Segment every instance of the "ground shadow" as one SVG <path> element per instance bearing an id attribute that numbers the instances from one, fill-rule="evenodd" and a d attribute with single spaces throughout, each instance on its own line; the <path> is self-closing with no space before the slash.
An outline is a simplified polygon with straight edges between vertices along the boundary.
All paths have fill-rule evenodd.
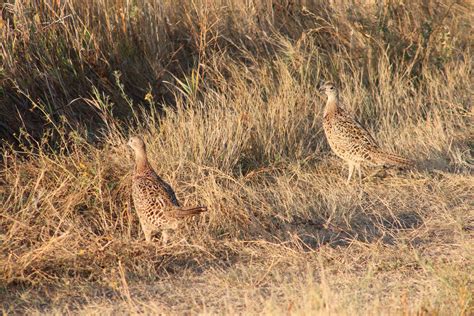
<path id="1" fill-rule="evenodd" d="M 354 241 L 359 241 L 367 243 L 381 242 L 387 245 L 393 245 L 396 241 L 396 235 L 404 231 L 412 230 L 420 227 L 423 223 L 422 217 L 417 213 L 413 211 L 404 211 L 397 214 L 387 214 L 381 215 L 367 214 L 363 209 L 357 209 L 349 222 L 344 224 L 336 223 L 320 218 L 316 219 L 308 219 L 294 215 L 293 220 L 288 222 L 277 219 L 272 219 L 274 225 L 271 232 L 264 236 L 264 239 L 270 242 L 282 243 L 300 250 L 307 251 L 313 251 L 323 246 L 329 245 L 335 247 L 347 246 Z"/>

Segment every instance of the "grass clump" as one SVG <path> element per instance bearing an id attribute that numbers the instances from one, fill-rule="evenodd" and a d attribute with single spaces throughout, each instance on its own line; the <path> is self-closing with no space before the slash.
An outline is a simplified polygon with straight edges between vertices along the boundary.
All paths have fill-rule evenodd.
<path id="1" fill-rule="evenodd" d="M 0 136 L 3 140 L 0 173 L 0 306 L 5 313 L 128 313 L 363 314 L 469 314 L 473 313 L 472 180 L 472 92 L 470 3 L 434 1 L 347 4 L 343 3 L 274 1 L 243 4 L 239 1 L 121 2 L 103 0 L 94 2 L 30 1 L 3 3 L 0 29 L 2 54 L 0 104 Z M 343 163 L 331 154 L 320 125 L 324 101 L 315 89 L 321 78 L 338 82 L 346 108 L 373 133 L 384 148 L 414 159 L 419 167 L 409 172 L 365 179 L 362 184 L 345 185 Z M 132 157 L 124 143 L 131 134 L 143 134 L 154 169 L 171 183 L 183 204 L 206 204 L 210 211 L 188 223 L 176 240 L 167 246 L 145 244 L 130 197 Z"/>

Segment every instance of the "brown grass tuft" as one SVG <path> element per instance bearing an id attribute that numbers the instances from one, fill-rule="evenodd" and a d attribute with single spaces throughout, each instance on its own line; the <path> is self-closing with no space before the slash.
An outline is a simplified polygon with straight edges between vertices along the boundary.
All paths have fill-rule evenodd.
<path id="1" fill-rule="evenodd" d="M 2 62 L 0 70 L 0 137 L 3 141 L 0 172 L 0 308 L 3 313 L 84 313 L 323 314 L 472 314 L 474 286 L 472 136 L 471 4 L 467 1 L 376 2 L 308 1 L 116 1 L 10 1 L 3 4 L 0 31 Z M 323 100 L 315 88 L 321 79 L 338 82 L 345 105 L 386 148 L 416 161 L 418 168 L 404 173 L 379 174 L 365 179 L 362 184 L 345 185 L 343 163 L 331 154 L 321 129 Z M 129 136 L 137 133 L 144 136 L 154 168 L 172 184 L 184 205 L 206 204 L 210 211 L 190 221 L 169 246 L 146 245 L 130 198 L 131 154 L 124 144 Z"/>

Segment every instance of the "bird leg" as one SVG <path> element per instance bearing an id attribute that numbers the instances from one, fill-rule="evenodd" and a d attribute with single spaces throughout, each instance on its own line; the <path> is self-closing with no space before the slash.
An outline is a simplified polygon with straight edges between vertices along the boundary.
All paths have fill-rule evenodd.
<path id="1" fill-rule="evenodd" d="M 171 229 L 166 229 L 166 228 L 161 231 L 161 243 L 165 246 L 167 245 L 171 235 L 172 231 Z"/>
<path id="2" fill-rule="evenodd" d="M 353 174 L 355 165 L 353 163 L 349 163 L 349 171 L 347 180 L 347 184 L 349 184 L 351 179 L 352 175 Z"/>
<path id="3" fill-rule="evenodd" d="M 362 180 L 362 176 L 361 165 L 360 163 L 356 165 L 356 168 L 358 172 L 359 177 L 359 181 L 361 184 Z"/>
<path id="4" fill-rule="evenodd" d="M 161 234 L 162 244 L 164 246 L 166 246 L 168 242 L 170 233 L 168 229 L 164 229 Z"/>
<path id="5" fill-rule="evenodd" d="M 151 242 L 152 233 L 151 230 L 147 229 L 143 229 L 143 230 L 145 237 L 146 242 L 149 242 L 147 243 Z"/>

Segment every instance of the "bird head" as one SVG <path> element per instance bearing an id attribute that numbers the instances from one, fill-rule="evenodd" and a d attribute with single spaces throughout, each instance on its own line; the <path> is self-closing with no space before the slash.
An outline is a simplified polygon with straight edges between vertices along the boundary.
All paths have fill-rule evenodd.
<path id="1" fill-rule="evenodd" d="M 333 84 L 329 82 L 325 82 L 319 87 L 319 91 L 326 94 L 326 96 L 331 97 L 331 96 L 336 97 L 337 95 L 337 90 L 334 84 Z"/>
<path id="2" fill-rule="evenodd" d="M 127 143 L 128 146 L 133 149 L 136 154 L 139 153 L 144 153 L 145 151 L 145 144 L 142 138 L 141 138 L 137 136 L 132 136 Z"/>

